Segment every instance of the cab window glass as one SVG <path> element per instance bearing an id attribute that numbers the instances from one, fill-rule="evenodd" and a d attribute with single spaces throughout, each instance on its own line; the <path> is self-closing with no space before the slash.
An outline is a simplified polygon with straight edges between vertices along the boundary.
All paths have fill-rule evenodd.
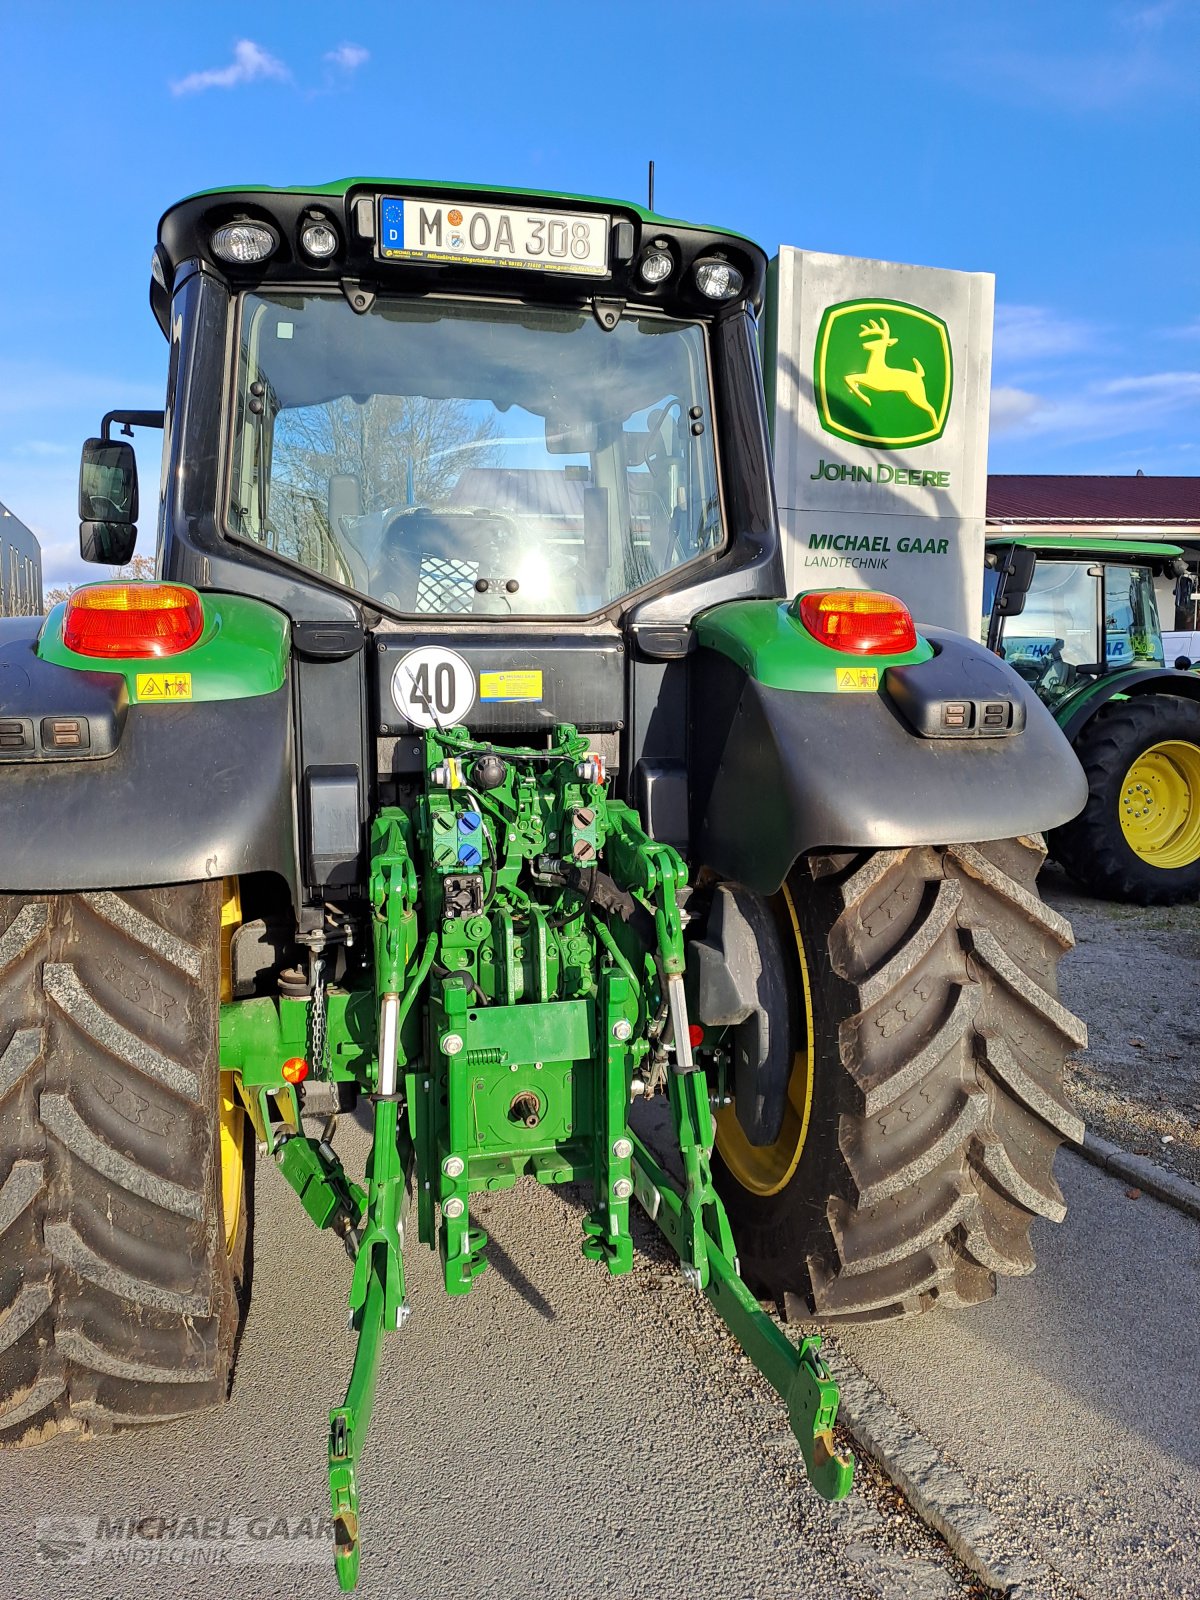
<path id="1" fill-rule="evenodd" d="M 227 521 L 231 531 L 402 613 L 576 615 L 595 612 L 722 545 L 704 328 L 649 315 L 627 315 L 609 332 L 588 311 L 380 296 L 366 315 L 357 315 L 341 295 L 244 295 Z"/>
<path id="2" fill-rule="evenodd" d="M 1130 666 L 1138 662 L 1164 663 L 1164 653 L 1151 572 L 1147 567 L 1106 564 L 1104 570 L 1105 656 L 1108 667 Z"/>
<path id="3" fill-rule="evenodd" d="M 1038 560 L 1022 613 L 1006 620 L 1002 637 L 1004 658 L 1027 678 L 1037 677 L 1055 663 L 1073 667 L 1097 662 L 1100 602 L 1100 570 L 1090 563 Z"/>

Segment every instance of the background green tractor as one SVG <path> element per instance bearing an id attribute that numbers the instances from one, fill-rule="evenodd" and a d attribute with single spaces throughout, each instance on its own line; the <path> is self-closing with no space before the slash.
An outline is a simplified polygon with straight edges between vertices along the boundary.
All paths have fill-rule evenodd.
<path id="1" fill-rule="evenodd" d="M 917 628 L 898 600 L 855 590 L 785 596 L 756 333 L 767 260 L 750 240 L 612 201 L 359 179 L 309 189 L 212 191 L 169 209 L 154 254 L 151 305 L 170 346 L 165 412 L 111 414 L 83 452 L 80 539 L 89 560 L 128 561 L 138 512 L 134 463 L 114 424 L 165 428 L 156 582 L 87 585 L 41 621 L 0 623 L 0 812 L 7 839 L 0 906 L 0 1434 L 13 1442 L 67 1425 L 102 1429 L 185 1416 L 225 1396 L 244 1302 L 250 1152 L 268 1153 L 312 1220 L 344 1238 L 357 1359 L 327 1436 L 340 1581 L 354 1583 L 360 1542 L 356 1479 L 382 1335 L 406 1322 L 405 1230 L 439 1252 L 446 1291 L 468 1293 L 488 1261 L 472 1200 L 524 1180 L 582 1185 L 582 1251 L 612 1274 L 632 1268 L 634 1198 L 780 1393 L 819 1492 L 845 1495 L 851 1467 L 832 1445 L 837 1399 L 812 1334 L 789 1340 L 757 1297 L 824 1319 L 898 1316 L 978 1301 L 1032 1265 L 1031 1223 L 1065 1210 L 1051 1168 L 1057 1144 L 1083 1134 L 1063 1095 L 1062 1060 L 1085 1035 L 1056 999 L 1056 965 L 1071 931 L 1036 895 L 1042 831 L 1065 823 L 1086 797 L 1070 747 L 1026 682 L 978 643 Z M 301 1112 L 351 1109 L 374 1135 L 367 1172 L 354 1178 Z M 305 1270 L 300 1239 L 284 1270 Z"/>
<path id="2" fill-rule="evenodd" d="M 1035 690 L 1074 746 L 1088 779 L 1088 801 L 1081 813 L 1049 834 L 1050 852 L 1076 881 L 1101 896 L 1144 904 L 1170 904 L 1200 895 L 1200 680 L 1195 673 L 1166 666 L 1154 584 L 1154 575 L 1174 575 L 1182 550 L 1169 544 L 1049 537 L 988 541 L 984 604 L 987 643 Z"/>

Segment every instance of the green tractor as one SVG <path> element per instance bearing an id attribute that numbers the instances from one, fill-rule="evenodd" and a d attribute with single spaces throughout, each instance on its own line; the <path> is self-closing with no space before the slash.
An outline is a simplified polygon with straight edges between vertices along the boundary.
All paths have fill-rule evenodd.
<path id="1" fill-rule="evenodd" d="M 180 1419 L 226 1398 L 246 1296 L 254 1155 L 269 1156 L 311 1220 L 344 1239 L 356 1360 L 327 1432 L 337 1575 L 352 1587 L 361 1551 L 356 1472 L 371 1414 L 380 1341 L 406 1322 L 405 1234 L 438 1251 L 446 1291 L 465 1295 L 489 1262 L 473 1199 L 525 1180 L 579 1186 L 582 1253 L 613 1275 L 632 1269 L 635 1199 L 783 1400 L 817 1491 L 844 1496 L 853 1466 L 833 1443 L 837 1398 L 814 1333 L 791 1339 L 761 1302 L 824 1320 L 894 1317 L 986 1299 L 999 1276 L 1032 1270 L 1031 1222 L 1064 1215 L 1052 1157 L 1083 1130 L 1064 1100 L 1062 1062 L 1084 1031 L 1056 999 L 1056 967 L 1071 931 L 1036 895 L 1043 831 L 1065 823 L 1086 797 L 1070 746 L 1026 682 L 977 643 L 916 627 L 890 596 L 833 590 L 786 598 L 756 334 L 768 263 L 747 238 L 593 198 L 361 179 L 305 189 L 224 189 L 189 198 L 165 213 L 153 259 L 151 306 L 170 348 L 164 412 L 112 412 L 82 454 L 80 543 L 87 559 L 125 564 L 134 552 L 138 481 L 122 423 L 165 429 L 154 582 L 85 585 L 43 620 L 0 623 L 0 807 L 7 839 L 0 909 L 0 1437 L 10 1441 Z M 360 1100 L 374 1134 L 365 1176 L 351 1176 L 335 1152 L 336 1116 Z"/>
<path id="2" fill-rule="evenodd" d="M 983 601 L 986 642 L 1030 685 L 1074 745 L 1088 781 L 1088 801 L 1081 813 L 1049 833 L 1049 852 L 1080 885 L 1103 897 L 1142 904 L 1172 904 L 1200 896 L 1200 677 L 1185 667 L 1167 667 L 1154 587 L 1154 575 L 1176 575 L 1183 550 L 1170 544 L 1047 536 L 988 540 Z"/>

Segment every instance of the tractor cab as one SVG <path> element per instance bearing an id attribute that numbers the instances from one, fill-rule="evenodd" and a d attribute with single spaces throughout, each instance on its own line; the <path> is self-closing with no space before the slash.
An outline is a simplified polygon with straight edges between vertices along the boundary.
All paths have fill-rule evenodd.
<path id="1" fill-rule="evenodd" d="M 988 647 L 1005 659 L 1052 710 L 1088 684 L 1112 672 L 1164 666 L 1163 640 L 1154 589 L 1154 575 L 1170 570 L 1183 553 L 1174 545 L 1140 543 L 1132 550 L 1128 541 L 1087 541 L 1049 537 L 1036 540 L 990 540 L 987 547 L 983 601 L 983 627 Z"/>
<path id="2" fill-rule="evenodd" d="M 753 335 L 767 268 L 762 250 L 737 234 L 676 223 L 624 203 L 360 180 L 306 195 L 251 191 L 202 194 L 171 209 L 163 220 L 151 301 L 186 370 L 205 374 L 180 443 L 194 504 L 166 508 L 164 568 L 183 572 L 199 554 L 248 585 L 293 614 L 413 620 L 417 627 L 475 618 L 510 625 L 589 619 L 591 631 L 610 634 L 655 593 L 690 591 L 679 611 L 688 622 L 715 567 L 729 567 L 739 525 L 766 517 L 767 453 Z M 770 550 L 738 565 L 743 595 L 772 593 L 779 577 Z M 564 690 L 526 723 L 587 717 L 580 700 Z"/>
<path id="3" fill-rule="evenodd" d="M 1182 549 L 1172 544 L 1058 537 L 989 540 L 986 552 L 983 621 L 987 646 L 1029 684 L 1073 744 L 1088 780 L 1089 799 L 1084 811 L 1049 835 L 1049 850 L 1075 880 L 1096 894 L 1146 904 L 1168 904 L 1200 896 L 1200 680 L 1185 659 L 1167 666 L 1154 588 L 1154 577 L 1174 578 L 1182 569 Z"/>

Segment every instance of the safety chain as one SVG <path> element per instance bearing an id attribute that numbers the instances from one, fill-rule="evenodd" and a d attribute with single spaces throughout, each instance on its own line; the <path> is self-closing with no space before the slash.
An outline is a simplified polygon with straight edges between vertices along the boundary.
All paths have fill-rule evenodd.
<path id="1" fill-rule="evenodd" d="M 314 1077 L 319 1079 L 324 1077 L 326 1045 L 326 999 L 324 961 L 321 953 L 313 950 L 310 954 L 310 979 L 311 997 L 308 1022 L 308 1062 Z"/>

